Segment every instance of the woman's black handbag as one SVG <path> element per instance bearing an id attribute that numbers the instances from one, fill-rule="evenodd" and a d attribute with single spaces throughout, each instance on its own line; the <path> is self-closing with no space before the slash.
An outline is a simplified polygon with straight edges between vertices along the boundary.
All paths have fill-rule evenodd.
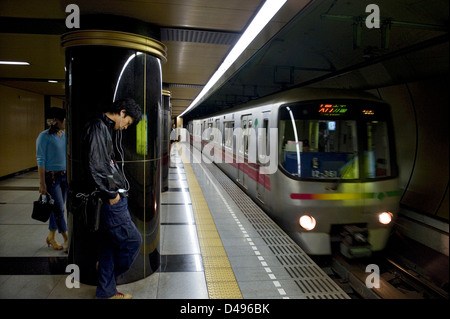
<path id="1" fill-rule="evenodd" d="M 40 194 L 40 196 L 38 200 L 33 202 L 33 208 L 32 215 L 31 217 L 36 220 L 43 222 L 47 222 L 50 216 L 50 214 L 54 212 L 55 206 L 54 201 L 49 193 L 47 193 L 45 198 L 44 200 L 42 194 Z"/>

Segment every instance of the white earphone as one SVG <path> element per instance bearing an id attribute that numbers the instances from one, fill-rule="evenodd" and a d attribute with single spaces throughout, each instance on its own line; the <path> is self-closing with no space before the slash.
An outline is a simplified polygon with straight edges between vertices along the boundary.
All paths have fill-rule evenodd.
<path id="1" fill-rule="evenodd" d="M 124 151 L 122 145 L 122 130 L 120 129 L 116 134 L 115 144 L 121 158 L 121 169 L 123 176 L 125 180 L 125 191 L 129 192 L 130 187 L 129 182 L 126 177 L 124 170 Z M 125 117 L 125 112 L 121 112 L 120 115 L 120 123 L 119 125 L 121 129 L 122 127 L 122 121 Z"/>

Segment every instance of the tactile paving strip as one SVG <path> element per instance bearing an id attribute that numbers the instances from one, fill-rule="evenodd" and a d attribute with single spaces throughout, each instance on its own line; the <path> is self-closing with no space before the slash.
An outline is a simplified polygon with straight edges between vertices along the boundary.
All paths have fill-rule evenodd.
<path id="1" fill-rule="evenodd" d="M 244 214 L 286 271 L 298 287 L 305 298 L 312 299 L 349 299 L 350 297 L 317 265 L 314 262 L 279 226 L 275 224 L 257 204 L 251 199 L 230 179 L 217 167 L 217 166 L 211 165 L 205 165 L 211 173 L 225 190 Z"/>
<path id="2" fill-rule="evenodd" d="M 199 244 L 202 255 L 205 275 L 209 297 L 212 299 L 241 299 L 243 298 L 226 253 L 205 199 L 191 166 L 186 160 L 183 160 L 185 173 L 187 179 L 198 236 Z M 181 149 L 179 148 L 180 155 L 183 156 Z"/>

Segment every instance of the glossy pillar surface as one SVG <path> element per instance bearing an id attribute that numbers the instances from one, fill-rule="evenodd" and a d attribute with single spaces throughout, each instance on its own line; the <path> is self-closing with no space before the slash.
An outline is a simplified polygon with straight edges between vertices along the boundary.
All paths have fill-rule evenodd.
<path id="1" fill-rule="evenodd" d="M 169 139 L 171 127 L 171 120 L 170 97 L 170 91 L 163 90 L 162 94 L 163 106 L 163 110 L 162 143 L 162 172 L 161 183 L 162 193 L 168 190 L 169 163 L 170 141 Z"/>
<path id="2" fill-rule="evenodd" d="M 156 271 L 160 264 L 159 244 L 160 230 L 160 207 L 161 133 L 162 113 L 161 90 L 161 64 L 160 59 L 152 55 L 131 49 L 109 46 L 84 45 L 66 48 L 67 87 L 68 115 L 67 121 L 68 137 L 68 169 L 70 181 L 70 189 L 68 203 L 69 229 L 71 237 L 69 256 L 69 263 L 77 264 L 80 268 L 81 283 L 96 284 L 96 239 L 98 235 L 85 229 L 82 218 L 69 203 L 82 188 L 87 174 L 84 169 L 81 141 L 84 127 L 88 120 L 97 113 L 102 111 L 105 105 L 112 104 L 115 100 L 123 98 L 132 98 L 141 106 L 143 115 L 140 122 L 122 131 L 123 161 L 116 148 L 116 160 L 121 168 L 124 163 L 123 169 L 130 185 L 129 198 L 129 210 L 133 220 L 142 235 L 143 243 L 137 257 L 130 270 L 116 280 L 119 285 L 144 278 Z M 114 142 L 121 137 L 116 130 L 112 138 Z"/>

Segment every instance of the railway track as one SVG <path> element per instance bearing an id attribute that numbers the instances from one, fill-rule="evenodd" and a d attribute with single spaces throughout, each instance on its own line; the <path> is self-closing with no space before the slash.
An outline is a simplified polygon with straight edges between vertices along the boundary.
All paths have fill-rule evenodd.
<path id="1" fill-rule="evenodd" d="M 339 285 L 354 299 L 435 299 L 448 300 L 448 292 L 442 289 L 426 279 L 414 271 L 403 266 L 384 256 L 378 256 L 357 260 L 350 260 L 337 254 L 332 256 L 325 268 L 328 274 L 332 276 Z"/>

